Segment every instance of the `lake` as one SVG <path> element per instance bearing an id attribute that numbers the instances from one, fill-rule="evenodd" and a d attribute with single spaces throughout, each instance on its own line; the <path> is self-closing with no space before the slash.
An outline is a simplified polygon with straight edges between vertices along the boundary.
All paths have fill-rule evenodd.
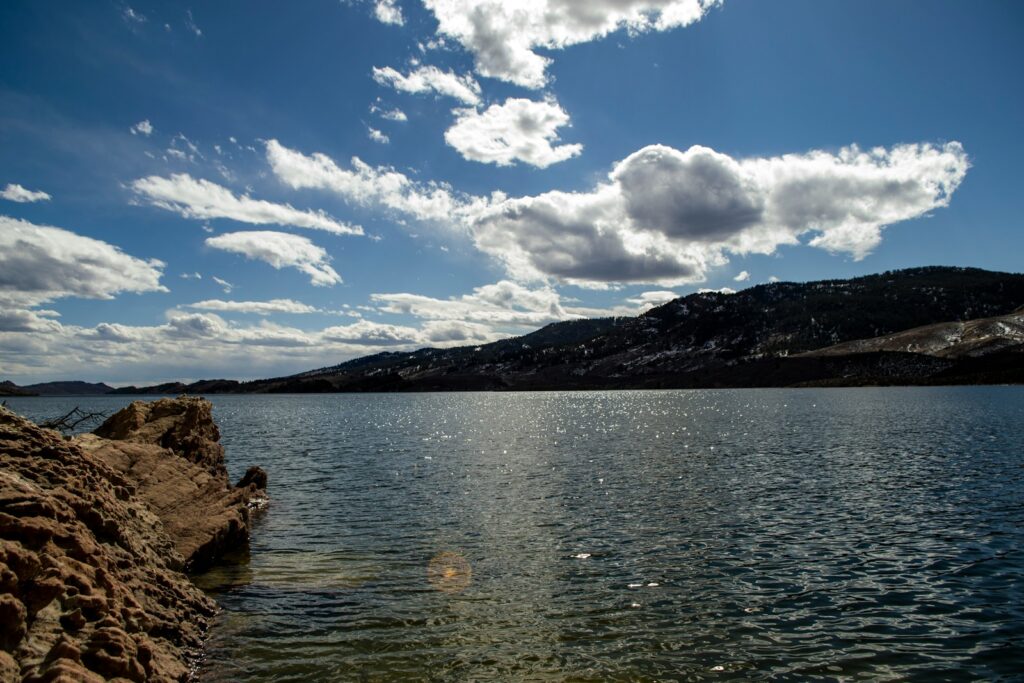
<path id="1" fill-rule="evenodd" d="M 481 681 L 828 680 L 1021 680 L 1024 650 L 1024 387 L 248 396 L 211 396 L 233 479 L 254 463 L 269 471 L 271 504 L 254 529 L 250 552 L 197 579 L 224 607 L 200 672 L 200 681 Z M 7 399 L 13 409 L 34 418 L 54 416 L 66 406 L 112 410 L 127 404 L 129 397 Z"/>

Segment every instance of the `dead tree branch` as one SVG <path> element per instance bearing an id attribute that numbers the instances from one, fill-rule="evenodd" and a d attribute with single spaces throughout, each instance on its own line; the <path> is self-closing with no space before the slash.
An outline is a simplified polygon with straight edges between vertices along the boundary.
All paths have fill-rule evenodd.
<path id="1" fill-rule="evenodd" d="M 102 412 L 87 412 L 80 409 L 81 408 L 77 406 L 67 413 L 61 416 L 40 422 L 39 425 L 44 428 L 58 430 L 65 434 L 73 432 L 81 425 L 91 423 L 99 424 L 108 417 L 108 413 Z"/>

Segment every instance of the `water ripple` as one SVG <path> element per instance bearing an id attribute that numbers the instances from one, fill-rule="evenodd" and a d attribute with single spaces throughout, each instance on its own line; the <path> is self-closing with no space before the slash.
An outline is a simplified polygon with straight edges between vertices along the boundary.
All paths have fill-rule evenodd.
<path id="1" fill-rule="evenodd" d="M 214 397 L 233 475 L 258 462 L 271 473 L 272 506 L 254 531 L 251 552 L 199 579 L 224 607 L 201 674 L 204 681 L 357 681 L 952 680 L 1023 680 L 1024 648 L 1024 389 L 974 388 Z M 56 399 L 18 399 L 14 409 L 56 412 Z"/>

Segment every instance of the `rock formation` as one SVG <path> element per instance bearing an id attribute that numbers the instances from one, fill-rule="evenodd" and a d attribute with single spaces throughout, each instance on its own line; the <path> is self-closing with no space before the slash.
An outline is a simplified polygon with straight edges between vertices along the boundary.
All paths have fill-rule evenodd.
<path id="1" fill-rule="evenodd" d="M 251 507 L 263 502 L 266 475 L 256 467 L 248 472 L 241 487 L 230 486 L 209 403 L 196 397 L 134 404 L 109 419 L 96 433 L 67 440 L 0 407 L 0 681 L 79 681 L 126 680 L 181 681 L 188 678 L 216 605 L 181 572 L 210 564 L 228 546 L 247 539 Z"/>

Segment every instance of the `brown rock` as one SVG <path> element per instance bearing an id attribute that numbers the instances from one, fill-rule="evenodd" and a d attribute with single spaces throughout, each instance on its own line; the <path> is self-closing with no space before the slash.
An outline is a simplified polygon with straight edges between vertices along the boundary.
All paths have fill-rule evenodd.
<path id="1" fill-rule="evenodd" d="M 26 621 L 27 617 L 27 610 L 22 602 L 12 594 L 2 594 L 0 598 L 0 648 L 7 650 L 13 650 L 25 636 L 27 631 Z"/>
<path id="2" fill-rule="evenodd" d="M 214 476 L 227 475 L 224 463 L 224 452 L 219 443 L 219 431 L 212 417 L 212 405 L 204 399 L 193 397 L 182 397 L 175 399 L 160 399 L 152 402 L 136 401 L 106 420 L 94 433 L 98 436 L 108 439 L 160 446 L 170 450 L 189 461 L 205 468 Z"/>
<path id="3" fill-rule="evenodd" d="M 251 468 L 237 488 L 230 485 L 217 429 L 212 417 L 211 404 L 203 398 L 183 397 L 176 399 L 160 399 L 151 403 L 137 401 L 111 417 L 92 434 L 76 437 L 75 443 L 122 475 L 148 507 L 158 515 L 184 561 L 186 571 L 199 571 L 217 561 L 226 550 L 248 540 L 251 511 L 265 499 L 266 475 L 260 468 Z"/>
<path id="4" fill-rule="evenodd" d="M 228 545 L 247 540 L 252 504 L 264 496 L 265 477 L 254 472 L 240 489 L 230 486 L 209 403 L 200 399 L 162 400 L 149 404 L 136 402 L 110 419 L 100 430 L 120 441 L 89 434 L 67 442 L 58 432 L 44 430 L 0 406 L 0 681 L 187 681 L 193 656 L 200 651 L 215 605 L 180 570 L 212 562 Z"/>
<path id="5" fill-rule="evenodd" d="M 257 490 L 262 491 L 267 488 L 268 480 L 266 472 L 261 468 L 257 466 L 253 466 L 248 469 L 236 486 L 236 488 L 247 488 L 251 486 Z"/>
<path id="6" fill-rule="evenodd" d="M 0 682 L 6 683 L 20 680 L 19 667 L 13 657 L 7 652 L 0 650 Z"/>

